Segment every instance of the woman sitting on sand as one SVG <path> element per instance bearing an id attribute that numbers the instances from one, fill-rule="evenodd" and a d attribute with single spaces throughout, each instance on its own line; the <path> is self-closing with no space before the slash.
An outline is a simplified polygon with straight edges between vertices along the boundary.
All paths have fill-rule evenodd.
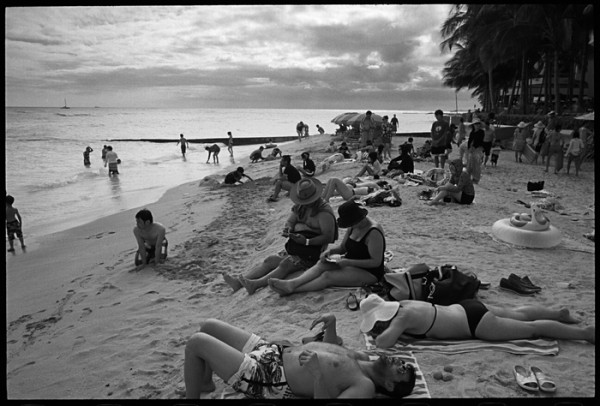
<path id="1" fill-rule="evenodd" d="M 544 306 L 521 306 L 510 309 L 496 306 L 486 305 L 475 299 L 464 300 L 456 304 L 445 306 L 417 300 L 386 301 L 377 295 L 372 294 L 360 302 L 362 317 L 360 328 L 361 332 L 371 332 L 375 337 L 376 346 L 380 348 L 391 348 L 401 335 L 418 339 L 428 338 L 457 340 L 466 339 L 477 339 L 491 341 L 503 341 L 544 337 L 548 338 L 570 340 L 585 340 L 595 345 L 595 326 L 580 327 L 572 326 L 580 321 L 571 316 L 568 309 L 554 310 Z"/>
<path id="2" fill-rule="evenodd" d="M 270 255 L 260 264 L 254 267 L 244 275 L 235 277 L 227 274 L 223 274 L 224 279 L 235 292 L 243 287 L 252 295 L 257 289 L 267 286 L 268 279 L 272 277 L 283 278 L 294 272 L 307 270 L 318 261 L 318 253 L 323 251 L 328 245 L 337 239 L 337 231 L 334 212 L 330 205 L 321 198 L 323 187 L 322 183 L 316 178 L 304 178 L 294 184 L 290 192 L 290 198 L 295 204 L 292 208 L 292 212 L 286 222 L 282 235 L 287 238 L 292 239 L 304 247 L 317 247 L 315 257 L 309 257 L 290 253 L 285 250 L 276 255 Z"/>
<path id="3" fill-rule="evenodd" d="M 356 179 L 349 178 L 341 179 L 333 177 L 329 179 L 323 190 L 323 200 L 327 202 L 333 196 L 339 195 L 346 201 L 356 198 L 357 196 L 361 196 L 369 194 L 386 186 L 390 187 L 386 181 L 368 182 L 356 182 Z"/>
<path id="4" fill-rule="evenodd" d="M 368 211 L 360 206 L 354 201 L 348 201 L 341 205 L 338 210 L 339 217 L 337 221 L 339 227 L 348 229 L 340 245 L 322 252 L 319 262 L 296 278 L 285 280 L 274 278 L 269 278 L 268 283 L 271 288 L 282 296 L 297 292 L 319 291 L 332 286 L 357 287 L 373 284 L 380 280 L 384 274 L 384 265 L 385 239 L 382 226 L 367 216 Z"/>
<path id="5" fill-rule="evenodd" d="M 454 159 L 449 164 L 449 169 L 451 173 L 451 179 L 445 184 L 436 188 L 437 195 L 430 201 L 425 204 L 433 205 L 442 202 L 444 198 L 450 198 L 451 200 L 460 204 L 471 204 L 473 201 L 475 196 L 475 192 L 471 176 L 467 171 L 463 171 L 463 165 L 461 159 Z"/>
<path id="6" fill-rule="evenodd" d="M 368 161 L 361 170 L 356 176 L 357 177 L 363 176 L 366 172 L 367 173 L 372 176 L 376 179 L 378 179 L 381 173 L 381 164 L 379 160 L 379 156 L 376 150 L 368 153 Z"/>

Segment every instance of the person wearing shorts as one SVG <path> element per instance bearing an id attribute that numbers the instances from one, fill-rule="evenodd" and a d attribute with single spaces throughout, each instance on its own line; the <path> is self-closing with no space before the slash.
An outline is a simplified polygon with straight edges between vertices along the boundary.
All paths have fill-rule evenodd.
<path id="1" fill-rule="evenodd" d="M 108 164 L 108 175 L 110 176 L 113 174 L 119 174 L 118 169 L 118 164 L 120 161 L 118 158 L 117 154 L 113 150 L 112 146 L 107 146 L 106 159 L 105 163 L 104 164 L 105 168 Z"/>
<path id="2" fill-rule="evenodd" d="M 490 158 L 491 150 L 494 143 L 495 137 L 495 130 L 490 124 L 490 120 L 485 120 L 483 126 L 484 136 L 482 144 L 485 156 L 483 163 L 485 167 Z"/>
<path id="3" fill-rule="evenodd" d="M 261 399 L 308 398 L 373 398 L 379 393 L 396 398 L 401 398 L 410 394 L 415 386 L 416 376 L 415 367 L 391 355 L 379 354 L 375 357 L 367 352 L 351 350 L 343 347 L 336 331 L 336 317 L 328 313 L 318 316 L 312 323 L 310 330 L 322 323 L 321 333 L 297 345 L 286 340 L 268 341 L 255 334 L 216 319 L 209 319 L 203 322 L 200 331 L 192 335 L 186 343 L 185 352 L 184 375 L 186 398 L 199 399 L 202 393 L 215 391 L 216 387 L 213 380 L 213 372 L 235 390 L 250 398 Z"/>
<path id="4" fill-rule="evenodd" d="M 338 237 L 338 230 L 333 209 L 322 197 L 323 185 L 319 180 L 313 177 L 303 178 L 294 184 L 290 191 L 290 199 L 295 203 L 287 220 L 281 236 L 291 240 L 302 246 L 319 246 L 321 252 Z M 228 274 L 223 274 L 224 280 L 235 292 L 243 287 L 247 290 L 248 294 L 254 294 L 256 290 L 267 286 L 270 278 L 282 278 L 294 272 L 307 270 L 315 264 L 319 258 L 305 258 L 291 254 L 286 251 L 268 256 L 260 263 L 242 275 L 233 276 Z"/>
<path id="5" fill-rule="evenodd" d="M 439 167 L 441 163 L 441 167 L 443 170 L 447 158 L 446 154 L 451 140 L 449 123 L 444 120 L 442 110 L 436 110 L 435 115 L 436 121 L 432 124 L 431 131 L 431 154 L 434 158 L 435 168 Z"/>

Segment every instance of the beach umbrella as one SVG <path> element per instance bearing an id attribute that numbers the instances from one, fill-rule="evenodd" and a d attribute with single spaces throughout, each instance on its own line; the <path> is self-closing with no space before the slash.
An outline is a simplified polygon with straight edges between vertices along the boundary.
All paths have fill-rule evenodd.
<path id="1" fill-rule="evenodd" d="M 574 118 L 580 120 L 594 121 L 594 112 L 593 112 L 578 116 Z"/>
<path id="2" fill-rule="evenodd" d="M 362 120 L 366 117 L 366 113 L 361 113 L 363 114 L 358 114 L 349 118 L 346 124 L 348 125 L 355 126 L 359 126 Z M 372 120 L 377 123 L 382 123 L 383 119 L 382 120 L 382 116 L 376 114 L 372 114 L 371 117 Z"/>
<path id="3" fill-rule="evenodd" d="M 346 120 L 350 117 L 360 114 L 357 112 L 347 112 L 339 115 L 338 115 L 331 120 L 331 122 L 339 125 L 342 124 L 346 124 Z"/>

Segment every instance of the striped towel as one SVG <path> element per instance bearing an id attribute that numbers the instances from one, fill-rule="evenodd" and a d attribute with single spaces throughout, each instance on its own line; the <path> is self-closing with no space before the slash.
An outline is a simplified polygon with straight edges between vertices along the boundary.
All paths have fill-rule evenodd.
<path id="1" fill-rule="evenodd" d="M 416 373 L 416 379 L 414 388 L 410 395 L 403 398 L 404 399 L 431 398 L 430 392 L 429 392 L 425 378 L 414 356 L 411 351 L 399 350 L 395 348 L 389 349 L 376 349 L 374 340 L 371 336 L 364 334 L 368 353 L 371 360 L 374 360 L 378 358 L 381 353 L 385 354 L 391 357 L 402 359 L 404 362 L 412 364 Z M 378 395 L 377 397 L 386 398 L 382 395 Z"/>
<path id="2" fill-rule="evenodd" d="M 516 340 L 493 342 L 474 339 L 475 340 L 448 340 L 424 339 L 422 340 L 407 342 L 399 340 L 393 348 L 399 351 L 408 351 L 423 352 L 425 351 L 438 352 L 446 354 L 456 354 L 486 350 L 502 351 L 518 355 L 557 355 L 559 352 L 558 340 L 537 339 L 527 340 Z M 369 335 L 364 334 L 368 338 L 374 345 L 374 339 Z"/>

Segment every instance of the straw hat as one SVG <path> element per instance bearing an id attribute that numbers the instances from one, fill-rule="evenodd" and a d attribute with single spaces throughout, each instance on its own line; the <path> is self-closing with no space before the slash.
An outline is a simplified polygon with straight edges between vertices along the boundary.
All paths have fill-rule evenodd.
<path id="1" fill-rule="evenodd" d="M 529 124 L 522 121 L 517 125 L 517 127 L 522 129 L 523 128 L 524 128 Z"/>
<path id="2" fill-rule="evenodd" d="M 294 203 L 302 205 L 307 205 L 314 202 L 320 198 L 323 189 L 323 185 L 318 179 L 314 178 L 303 178 L 294 184 L 294 185 L 290 191 L 290 198 Z"/>
<path id="3" fill-rule="evenodd" d="M 368 210 L 358 205 L 354 200 L 350 200 L 341 205 L 338 209 L 339 218 L 337 220 L 338 226 L 341 228 L 347 228 L 352 226 L 356 224 L 366 217 Z"/>
<path id="4" fill-rule="evenodd" d="M 541 122 L 543 121 L 539 121 L 533 126 L 536 128 L 543 128 L 546 126 Z"/>
<path id="5" fill-rule="evenodd" d="M 400 305 L 398 301 L 387 301 L 375 294 L 370 294 L 369 296 L 360 302 L 360 308 L 362 315 L 362 320 L 360 326 L 360 330 L 365 333 L 373 329 L 374 325 L 377 321 L 387 321 L 393 318 L 397 312 Z"/>

